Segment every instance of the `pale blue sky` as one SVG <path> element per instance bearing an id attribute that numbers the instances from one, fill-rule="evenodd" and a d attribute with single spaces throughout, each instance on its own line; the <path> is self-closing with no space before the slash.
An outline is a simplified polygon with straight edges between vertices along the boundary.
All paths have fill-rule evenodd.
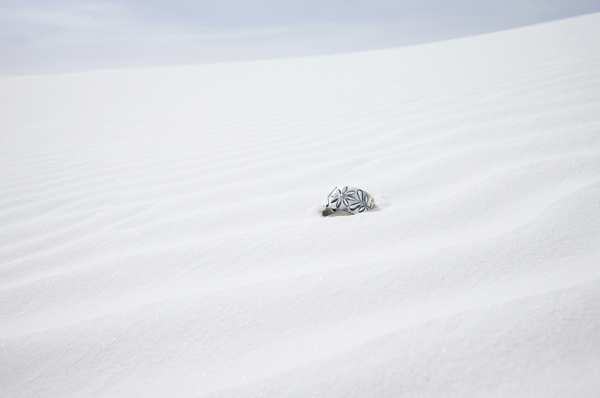
<path id="1" fill-rule="evenodd" d="M 600 11 L 600 0 L 495 0 L 485 1 L 463 0 L 321 0 L 244 0 L 191 1 L 187 0 L 128 0 L 108 1 L 56 0 L 0 0 L 0 74 L 61 72 L 102 68 L 137 67 L 311 55 L 392 47 L 453 38 L 521 26 Z"/>

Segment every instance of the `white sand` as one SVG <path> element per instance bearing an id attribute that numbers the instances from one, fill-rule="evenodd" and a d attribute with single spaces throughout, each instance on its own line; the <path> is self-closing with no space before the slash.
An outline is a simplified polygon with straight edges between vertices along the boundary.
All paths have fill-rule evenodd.
<path id="1" fill-rule="evenodd" d="M 600 397 L 600 13 L 477 37 L 398 49 L 330 56 L 212 65 L 41 76 L 0 78 L 0 396 L 5 397 L 574 397 Z M 320 217 L 320 207 L 334 185 L 356 185 L 373 194 L 380 209 L 351 217 Z"/>

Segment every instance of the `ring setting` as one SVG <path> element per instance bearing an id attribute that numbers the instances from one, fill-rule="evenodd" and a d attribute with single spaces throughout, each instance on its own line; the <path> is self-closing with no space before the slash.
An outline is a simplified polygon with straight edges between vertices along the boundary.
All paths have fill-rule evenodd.
<path id="1" fill-rule="evenodd" d="M 341 211 L 353 214 L 361 213 L 373 209 L 375 205 L 374 198 L 364 190 L 353 187 L 345 186 L 341 187 L 335 187 L 332 192 L 328 196 L 327 201 L 322 211 L 322 216 L 327 216 L 332 214 L 337 211 Z"/>

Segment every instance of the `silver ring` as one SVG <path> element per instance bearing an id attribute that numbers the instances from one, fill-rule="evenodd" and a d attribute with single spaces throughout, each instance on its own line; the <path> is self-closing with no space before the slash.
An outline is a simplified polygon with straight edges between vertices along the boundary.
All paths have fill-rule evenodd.
<path id="1" fill-rule="evenodd" d="M 345 187 L 337 187 L 328 195 L 327 202 L 324 207 L 322 213 L 323 216 L 328 216 L 339 210 L 353 214 L 361 213 L 374 208 L 375 204 L 374 200 L 370 194 L 363 190 L 353 187 L 343 186 Z"/>

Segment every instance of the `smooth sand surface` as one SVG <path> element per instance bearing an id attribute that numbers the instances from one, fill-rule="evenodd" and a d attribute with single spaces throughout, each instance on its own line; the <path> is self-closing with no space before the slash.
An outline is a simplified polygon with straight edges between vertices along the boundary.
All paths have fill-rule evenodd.
<path id="1" fill-rule="evenodd" d="M 0 397 L 600 397 L 600 13 L 560 21 L 463 39 L 389 50 L 316 57 L 179 67 L 0 78 Z M 320 211 L 328 193 L 336 185 L 358 186 L 372 194 L 379 208 L 360 215 L 321 217 Z"/>

